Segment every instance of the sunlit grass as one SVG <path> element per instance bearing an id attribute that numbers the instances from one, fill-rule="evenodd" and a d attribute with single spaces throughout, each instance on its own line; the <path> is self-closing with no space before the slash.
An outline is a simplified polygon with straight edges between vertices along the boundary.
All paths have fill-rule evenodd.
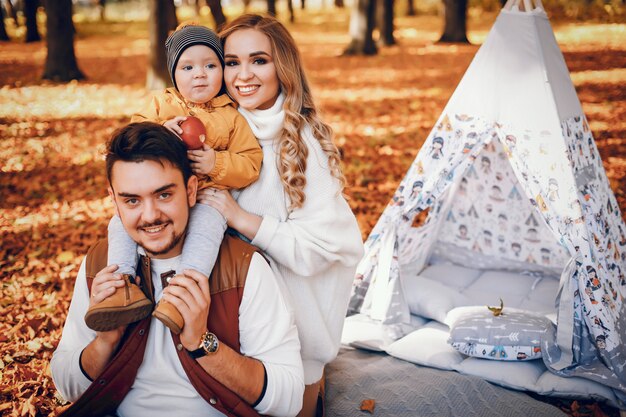
<path id="1" fill-rule="evenodd" d="M 53 85 L 31 86 L 19 88 L 4 88 L 0 90 L 0 117 L 9 118 L 16 118 L 37 119 L 91 116 L 106 118 L 129 116 L 147 100 L 146 90 L 130 86 L 108 85 L 99 85 L 73 82 L 66 85 Z"/>
<path id="2" fill-rule="evenodd" d="M 583 84 L 606 83 L 620 85 L 624 84 L 626 81 L 626 68 L 615 68 L 617 69 L 603 70 L 593 70 L 576 72 L 572 72 L 570 75 L 573 83 L 578 86 Z"/>

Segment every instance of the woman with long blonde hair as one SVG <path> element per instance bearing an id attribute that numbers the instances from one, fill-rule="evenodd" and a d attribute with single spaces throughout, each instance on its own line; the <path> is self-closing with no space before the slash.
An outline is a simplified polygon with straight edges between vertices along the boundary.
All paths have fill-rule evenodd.
<path id="1" fill-rule="evenodd" d="M 293 305 L 300 338 L 306 387 L 300 416 L 314 416 L 318 405 L 318 396 L 324 365 L 334 359 L 338 351 L 343 323 L 356 266 L 363 253 L 362 240 L 356 219 L 342 194 L 345 181 L 340 165 L 340 155 L 332 140 L 332 130 L 319 116 L 303 68 L 300 54 L 293 38 L 282 24 L 274 18 L 255 15 L 243 15 L 226 26 L 220 35 L 224 44 L 225 60 L 224 80 L 229 94 L 239 105 L 239 111 L 245 117 L 262 147 L 264 157 L 259 179 L 236 195 L 236 202 L 229 192 L 205 191 L 199 198 L 217 209 L 225 216 L 229 226 L 266 253 L 275 272 L 282 277 Z"/>

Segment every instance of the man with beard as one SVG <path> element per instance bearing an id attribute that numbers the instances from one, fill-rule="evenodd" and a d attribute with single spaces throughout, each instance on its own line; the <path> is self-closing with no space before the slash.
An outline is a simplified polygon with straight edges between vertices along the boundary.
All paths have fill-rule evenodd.
<path id="1" fill-rule="evenodd" d="M 107 243 L 102 240 L 91 248 L 80 268 L 62 337 L 51 361 L 53 380 L 64 398 L 73 402 L 63 415 L 172 416 L 255 416 L 259 414 L 294 415 L 300 410 L 304 386 L 299 342 L 291 307 L 282 296 L 281 288 L 265 259 L 251 245 L 227 235 L 222 244 L 215 267 L 209 278 L 194 270 L 186 270 L 180 275 L 172 276 L 180 260 L 191 207 L 196 203 L 197 178 L 192 174 L 185 147 L 180 139 L 159 124 L 145 122 L 131 124 L 116 132 L 107 146 L 106 164 L 110 196 L 127 232 L 139 244 L 138 282 L 133 283 L 116 272 L 117 265 L 106 265 Z M 176 306 L 186 322 L 180 335 L 173 334 L 164 324 L 150 315 L 127 326 L 120 326 L 104 331 L 92 331 L 85 323 L 84 317 L 88 309 L 113 297 L 125 297 L 131 301 L 145 297 L 153 306 L 161 297 Z"/>

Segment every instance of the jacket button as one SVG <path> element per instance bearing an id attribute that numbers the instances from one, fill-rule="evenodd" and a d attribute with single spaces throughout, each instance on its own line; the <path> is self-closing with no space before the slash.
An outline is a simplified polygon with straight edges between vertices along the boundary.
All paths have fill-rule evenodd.
<path id="1" fill-rule="evenodd" d="M 178 343 L 176 347 L 178 351 L 182 351 L 183 347 L 182 343 Z"/>
<path id="2" fill-rule="evenodd" d="M 209 401 L 210 404 L 213 405 L 217 404 L 217 400 L 214 398 L 210 398 Z"/>
<path id="3" fill-rule="evenodd" d="M 139 331 L 139 335 L 143 336 L 145 334 L 145 330 L 144 329 L 140 329 Z"/>
<path id="4" fill-rule="evenodd" d="M 106 380 L 104 379 L 100 379 L 99 382 L 100 385 L 104 385 L 106 384 Z"/>

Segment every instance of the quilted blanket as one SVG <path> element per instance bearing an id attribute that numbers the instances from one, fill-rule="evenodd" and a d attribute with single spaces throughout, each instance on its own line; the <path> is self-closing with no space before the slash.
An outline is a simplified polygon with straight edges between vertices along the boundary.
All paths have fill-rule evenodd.
<path id="1" fill-rule="evenodd" d="M 327 417 L 369 415 L 359 411 L 361 402 L 367 398 L 375 401 L 374 417 L 418 417 L 422 416 L 449 417 L 547 417 L 566 416 L 558 408 L 536 400 L 521 392 L 513 391 L 491 384 L 480 378 L 416 365 L 381 353 L 346 348 L 342 348 L 337 358 L 326 367 L 326 391 L 325 395 L 326 413 Z"/>

